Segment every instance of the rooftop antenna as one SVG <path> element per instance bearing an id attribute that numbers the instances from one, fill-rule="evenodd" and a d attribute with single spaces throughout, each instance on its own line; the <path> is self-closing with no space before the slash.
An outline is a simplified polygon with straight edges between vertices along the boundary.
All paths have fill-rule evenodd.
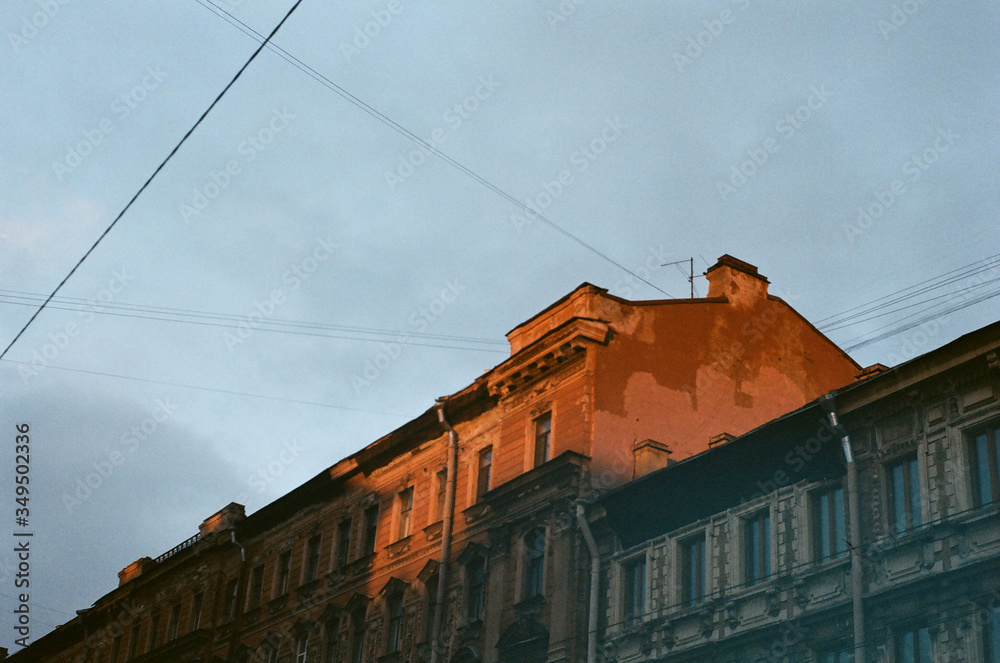
<path id="1" fill-rule="evenodd" d="M 679 265 L 686 262 L 689 263 L 689 275 L 686 277 L 690 284 L 690 298 L 695 299 L 694 290 L 694 281 L 693 260 L 693 256 L 688 260 L 681 260 L 662 264 L 661 266 Z"/>

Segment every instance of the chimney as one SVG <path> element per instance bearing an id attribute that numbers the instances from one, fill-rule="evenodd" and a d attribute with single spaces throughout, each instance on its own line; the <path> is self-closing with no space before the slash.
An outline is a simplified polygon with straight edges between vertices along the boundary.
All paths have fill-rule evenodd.
<path id="1" fill-rule="evenodd" d="M 746 307 L 751 306 L 759 300 L 766 298 L 769 281 L 763 275 L 759 274 L 757 267 L 726 254 L 718 258 L 717 263 L 708 269 L 705 274 L 709 282 L 708 298 L 725 297 L 733 306 Z"/>
<path id="2" fill-rule="evenodd" d="M 245 509 L 243 505 L 233 502 L 208 518 L 199 526 L 199 531 L 202 538 L 209 534 L 230 529 L 238 522 L 244 519 L 245 515 Z"/>
<path id="3" fill-rule="evenodd" d="M 666 444 L 650 439 L 635 442 L 634 453 L 635 466 L 633 478 L 638 478 L 672 464 L 673 460 L 669 458 L 671 452 Z"/>
<path id="4" fill-rule="evenodd" d="M 155 565 L 153 560 L 149 557 L 143 557 L 130 564 L 118 573 L 119 581 L 119 587 L 140 576 L 147 570 Z"/>

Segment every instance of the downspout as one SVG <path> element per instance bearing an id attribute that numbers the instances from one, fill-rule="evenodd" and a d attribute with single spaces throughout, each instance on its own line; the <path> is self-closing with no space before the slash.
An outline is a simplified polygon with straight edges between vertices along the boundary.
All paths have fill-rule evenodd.
<path id="1" fill-rule="evenodd" d="M 242 544 L 237 541 L 236 536 L 235 528 L 231 530 L 231 541 L 240 548 L 241 554 L 241 561 L 244 562 L 246 561 L 246 552 L 245 548 Z"/>
<path id="2" fill-rule="evenodd" d="M 448 433 L 448 451 L 446 471 L 446 488 L 442 530 L 441 553 L 435 611 L 432 624 L 431 663 L 439 663 L 441 656 L 441 632 L 443 623 L 451 550 L 456 488 L 458 445 L 458 434 L 445 417 L 444 402 L 439 398 L 436 403 L 437 416 L 440 423 Z"/>
<path id="3" fill-rule="evenodd" d="M 237 592 L 241 587 L 245 588 L 246 580 L 246 548 L 237 540 L 236 535 L 235 526 L 230 531 L 232 543 L 239 547 L 241 555 L 241 562 L 239 575 L 237 581 Z M 243 613 L 238 610 L 231 633 L 227 660 L 233 660 L 236 650 L 238 642 L 238 635 L 242 631 Z M 245 596 L 238 593 L 237 594 L 237 606 L 242 602 Z"/>
<path id="4" fill-rule="evenodd" d="M 848 487 L 848 498 L 850 539 L 848 543 L 851 553 L 851 562 L 854 648 L 855 652 L 854 660 L 858 663 L 865 663 L 865 625 L 862 599 L 863 583 L 862 553 L 860 531 L 859 498 L 857 469 L 849 436 L 839 421 L 834 400 L 835 391 L 820 398 L 820 404 L 826 413 L 830 424 L 840 436 L 847 469 Z"/>
<path id="5" fill-rule="evenodd" d="M 587 663 L 596 663 L 597 651 L 598 605 L 599 596 L 600 562 L 597 545 L 587 521 L 585 505 L 579 500 L 576 504 L 576 518 L 589 550 L 591 558 L 590 588 L 588 622 Z"/>

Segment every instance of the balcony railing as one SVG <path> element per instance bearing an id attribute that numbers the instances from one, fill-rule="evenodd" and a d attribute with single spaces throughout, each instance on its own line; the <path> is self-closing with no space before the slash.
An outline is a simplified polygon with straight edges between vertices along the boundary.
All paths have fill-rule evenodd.
<path id="1" fill-rule="evenodd" d="M 200 533 L 198 533 L 157 557 L 154 561 L 156 563 L 160 563 L 180 552 L 192 546 L 200 540 Z"/>

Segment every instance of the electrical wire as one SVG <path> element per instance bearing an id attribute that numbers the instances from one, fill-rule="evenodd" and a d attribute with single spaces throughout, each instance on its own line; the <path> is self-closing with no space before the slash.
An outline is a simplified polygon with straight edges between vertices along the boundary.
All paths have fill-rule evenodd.
<path id="1" fill-rule="evenodd" d="M 42 305 L 34 313 L 0 355 L 0 361 L 69 279 L 109 233 L 128 210 L 189 137 L 258 55 L 303 1 L 296 0 L 296 2 L 240 69 L 236 74 L 191 127 L 133 196 L 121 211 L 57 286 Z"/>
<path id="2" fill-rule="evenodd" d="M 672 295 L 626 267 L 581 238 L 549 219 L 544 215 L 483 177 L 470 168 L 459 162 L 351 93 L 279 46 L 265 42 L 268 48 L 304 73 L 334 92 L 350 103 L 391 129 L 443 161 L 559 233 L 622 271 L 630 275 L 668 297 Z M 211 0 L 196 0 L 196 2 L 252 39 L 258 41 L 264 37 L 251 27 L 234 16 Z"/>

